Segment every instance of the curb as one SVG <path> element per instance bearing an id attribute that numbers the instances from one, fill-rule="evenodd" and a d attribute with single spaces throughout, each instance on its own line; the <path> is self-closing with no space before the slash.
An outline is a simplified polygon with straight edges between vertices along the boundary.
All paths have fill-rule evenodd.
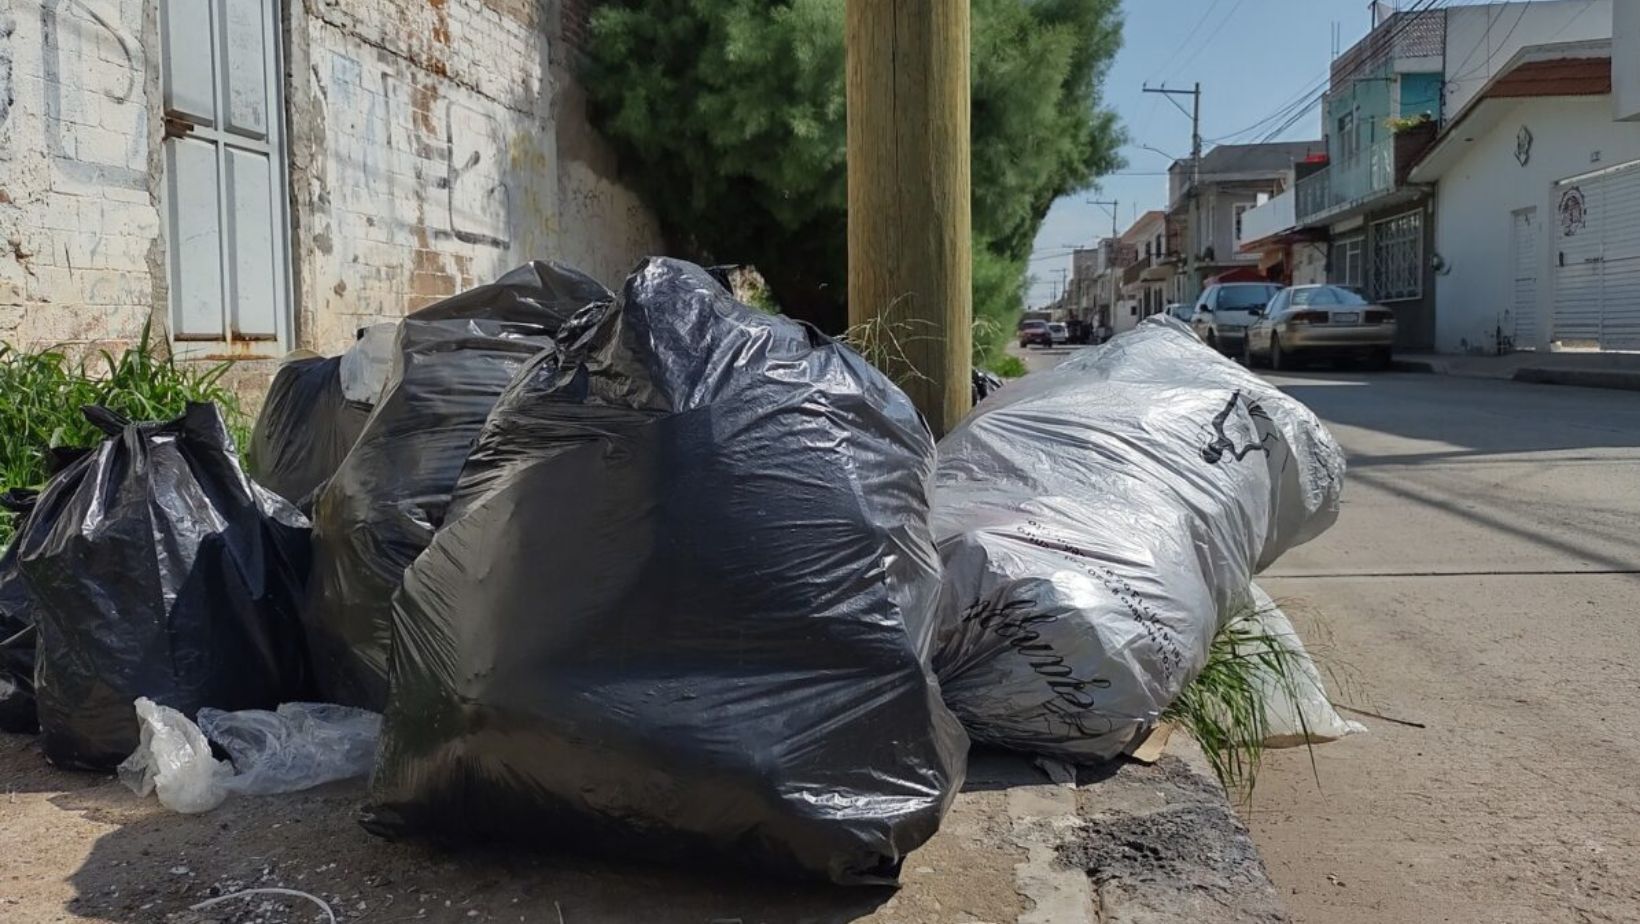
<path id="1" fill-rule="evenodd" d="M 1434 362 L 1419 360 L 1393 359 L 1391 365 L 1391 369 L 1398 372 L 1428 374 L 1435 374 L 1441 371 L 1436 366 Z"/>
<path id="2" fill-rule="evenodd" d="M 1526 383 L 1571 386 L 1620 390 L 1640 391 L 1640 371 L 1605 369 L 1572 369 L 1541 367 L 1526 367 L 1516 371 L 1512 377 L 1514 381 Z"/>
<path id="3" fill-rule="evenodd" d="M 1196 742 L 1181 732 L 1174 732 L 1165 757 L 1149 766 L 1133 762 L 1095 771 L 1098 781 L 1077 787 L 1076 798 L 1080 827 L 1059 843 L 1058 863 L 1087 872 L 1095 918 L 1101 924 L 1165 924 L 1193 921 L 1275 924 L 1291 921 L 1246 826 L 1238 816 Z"/>

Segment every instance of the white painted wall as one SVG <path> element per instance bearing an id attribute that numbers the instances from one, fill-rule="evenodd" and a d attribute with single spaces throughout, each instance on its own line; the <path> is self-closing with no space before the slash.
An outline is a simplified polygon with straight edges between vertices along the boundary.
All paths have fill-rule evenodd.
<path id="1" fill-rule="evenodd" d="M 1640 124 L 1613 121 L 1609 97 L 1589 97 L 1579 99 L 1551 98 L 1520 101 L 1491 131 L 1474 139 L 1461 158 L 1440 178 L 1435 203 L 1435 249 L 1451 270 L 1436 277 L 1436 348 L 1443 353 L 1489 352 L 1494 346 L 1496 329 L 1509 305 L 1512 290 L 1511 241 L 1513 211 L 1536 206 L 1540 221 L 1552 221 L 1551 186 L 1557 180 L 1640 158 Z M 1553 239 L 1546 226 L 1540 238 L 1538 332 L 1547 346 L 1550 301 L 1549 252 Z M 1524 124 L 1535 136 L 1528 165 L 1523 168 L 1515 158 L 1517 133 Z M 1599 152 L 1599 163 L 1590 163 L 1594 152 Z"/>
<path id="2" fill-rule="evenodd" d="M 1323 284 L 1327 282 L 1327 263 L 1328 245 L 1324 242 L 1294 244 L 1292 248 L 1293 258 L 1293 285 L 1304 285 Z"/>
<path id="3" fill-rule="evenodd" d="M 524 0 L 356 0 L 316 3 L 287 0 L 286 75 L 299 346 L 331 352 L 351 340 L 356 328 L 409 311 L 535 258 L 561 259 L 616 285 L 640 257 L 664 249 L 657 223 L 631 191 L 618 183 L 613 157 L 588 126 L 555 19 L 561 4 Z M 27 0 L 0 6 L 0 340 L 22 345 L 96 343 L 116 348 L 135 337 L 151 315 L 164 326 L 166 246 L 159 207 L 166 178 L 160 148 L 158 0 Z"/>
<path id="4" fill-rule="evenodd" d="M 1640 3 L 1635 0 L 1624 0 L 1615 4 L 1613 15 L 1613 76 L 1615 117 L 1621 120 L 1640 120 Z"/>
<path id="5" fill-rule="evenodd" d="M 136 336 L 164 285 L 163 263 L 150 259 L 161 232 L 149 156 L 157 145 L 156 80 L 150 81 L 151 67 L 157 63 L 155 25 L 143 0 L 104 0 L 93 5 L 57 1 L 0 7 L 0 341 L 29 345 L 124 341 Z"/>
<path id="6" fill-rule="evenodd" d="M 1448 117 L 1455 115 L 1524 46 L 1611 38 L 1613 25 L 1613 0 L 1537 0 L 1529 3 L 1521 2 L 1449 7 L 1447 13 L 1446 52 L 1447 93 L 1444 111 Z M 1619 3 L 1633 4 L 1636 0 L 1619 0 Z"/>

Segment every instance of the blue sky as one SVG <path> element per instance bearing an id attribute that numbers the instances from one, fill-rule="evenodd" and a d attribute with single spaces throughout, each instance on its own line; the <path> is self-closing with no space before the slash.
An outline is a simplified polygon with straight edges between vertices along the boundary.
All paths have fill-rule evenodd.
<path id="1" fill-rule="evenodd" d="M 1121 175 L 1104 177 L 1096 190 L 1063 198 L 1053 206 L 1036 241 L 1031 270 L 1034 281 L 1027 301 L 1039 305 L 1052 299 L 1061 268 L 1068 268 L 1067 245 L 1086 243 L 1109 233 L 1112 219 L 1106 210 L 1086 203 L 1087 199 L 1120 200 L 1120 227 L 1125 230 L 1137 213 L 1165 206 L 1167 157 L 1137 145 L 1150 145 L 1177 157 L 1189 154 L 1191 121 L 1159 95 L 1142 93 L 1143 84 L 1187 87 L 1200 80 L 1203 90 L 1202 115 L 1204 139 L 1216 139 L 1250 127 L 1301 95 L 1329 71 L 1334 23 L 1340 24 L 1344 49 L 1366 34 L 1371 23 L 1367 0 L 1124 0 L 1125 41 L 1105 83 L 1106 102 L 1119 113 L 1131 139 L 1123 153 L 1129 163 Z M 1313 110 L 1275 140 L 1320 138 L 1320 115 Z M 1241 142 L 1262 140 L 1266 129 L 1231 139 Z"/>

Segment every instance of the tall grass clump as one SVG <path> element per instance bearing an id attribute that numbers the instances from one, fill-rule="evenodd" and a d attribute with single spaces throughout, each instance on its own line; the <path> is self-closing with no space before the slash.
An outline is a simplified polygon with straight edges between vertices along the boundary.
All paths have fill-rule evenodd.
<path id="1" fill-rule="evenodd" d="M 164 344 L 155 342 L 146 324 L 138 342 L 118 356 L 104 349 L 76 357 L 58 346 L 25 351 L 0 341 L 0 490 L 41 488 L 49 476 L 52 450 L 96 447 L 104 435 L 84 418 L 81 409 L 89 405 L 102 405 L 134 421 L 168 420 L 180 415 L 189 402 L 214 402 L 220 406 L 240 446 L 247 444 L 248 424 L 235 394 L 221 382 L 232 363 L 207 366 L 176 361 Z M 15 515 L 0 508 L 0 550 L 9 543 L 16 526 Z"/>
<path id="2" fill-rule="evenodd" d="M 1259 618 L 1261 610 L 1250 604 L 1227 621 L 1212 642 L 1206 665 L 1164 714 L 1164 720 L 1186 729 L 1200 744 L 1211 767 L 1228 792 L 1250 801 L 1270 728 L 1264 697 L 1271 682 L 1296 702 L 1302 684 L 1307 682 L 1303 669 L 1305 654 L 1290 647 L 1283 638 L 1265 633 Z M 1299 723 L 1304 724 L 1303 710 L 1296 710 Z"/>

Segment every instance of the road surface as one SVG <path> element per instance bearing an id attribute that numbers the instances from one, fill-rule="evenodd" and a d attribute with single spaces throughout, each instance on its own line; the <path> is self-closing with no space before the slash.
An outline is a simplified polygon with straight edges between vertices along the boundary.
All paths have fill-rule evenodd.
<path id="1" fill-rule="evenodd" d="M 1278 598 L 1302 598 L 1295 621 L 1344 677 L 1333 697 L 1423 728 L 1366 718 L 1371 733 L 1315 749 L 1277 754 L 1266 764 L 1247 817 L 1278 887 L 1302 923 L 1640 921 L 1640 525 L 1640 396 L 1630 393 L 1416 375 L 1305 374 L 1274 379 L 1325 419 L 1350 456 L 1343 515 L 1330 533 L 1281 559 L 1262 582 Z"/>

